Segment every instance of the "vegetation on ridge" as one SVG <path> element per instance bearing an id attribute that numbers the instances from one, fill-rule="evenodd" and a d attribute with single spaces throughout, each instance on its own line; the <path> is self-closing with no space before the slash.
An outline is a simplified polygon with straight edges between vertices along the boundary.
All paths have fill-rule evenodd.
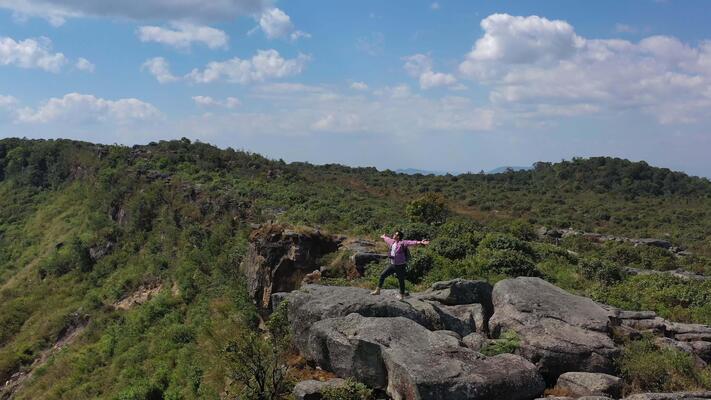
<path id="1" fill-rule="evenodd" d="M 0 141 L 0 383 L 28 370 L 33 373 L 14 398 L 201 399 L 219 398 L 234 382 L 233 362 L 220 355 L 235 332 L 257 332 L 259 320 L 237 268 L 246 250 L 250 224 L 270 221 L 317 227 L 331 232 L 375 239 L 382 233 L 402 229 L 409 238 L 432 238 L 431 246 L 413 251 L 409 277 L 415 290 L 436 281 L 458 277 L 498 280 L 517 275 L 540 276 L 566 289 L 628 309 L 652 309 L 667 319 L 711 324 L 708 281 L 685 280 L 669 275 L 627 276 L 624 267 L 664 270 L 680 269 L 708 275 L 711 255 L 711 184 L 707 180 L 623 160 L 608 158 L 576 159 L 555 164 L 538 163 L 533 170 L 490 175 L 422 176 L 332 165 L 319 166 L 270 160 L 258 155 L 181 140 L 132 147 L 108 146 L 63 140 L 47 141 L 4 139 Z M 659 237 L 694 251 L 694 256 L 677 257 L 667 250 L 616 243 L 595 244 L 576 236 L 556 242 L 537 239 L 535 229 L 543 224 L 634 237 Z M 123 309 L 116 306 L 122 299 L 157 288 L 157 294 L 142 304 Z M 79 328 L 82 334 L 62 351 L 51 351 L 54 344 Z M 372 285 L 378 271 L 372 266 L 361 280 L 347 284 Z M 47 361 L 32 368 L 44 354 Z"/>

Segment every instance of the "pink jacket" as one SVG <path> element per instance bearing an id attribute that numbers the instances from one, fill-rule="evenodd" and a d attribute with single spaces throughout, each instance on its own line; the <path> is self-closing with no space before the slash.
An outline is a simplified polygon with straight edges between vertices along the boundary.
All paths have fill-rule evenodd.
<path id="1" fill-rule="evenodd" d="M 391 264 L 396 265 L 401 265 L 407 262 L 404 249 L 406 247 L 414 246 L 423 244 L 423 241 L 409 240 L 401 240 L 397 242 L 393 239 L 383 234 L 381 237 L 388 245 L 389 249 L 388 255 L 390 256 L 390 260 Z M 394 256 L 393 253 L 393 245 L 395 245 Z"/>

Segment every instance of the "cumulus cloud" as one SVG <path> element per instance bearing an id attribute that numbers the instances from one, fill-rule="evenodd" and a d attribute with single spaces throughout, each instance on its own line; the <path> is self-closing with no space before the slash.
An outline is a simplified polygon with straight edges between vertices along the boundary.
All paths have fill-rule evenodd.
<path id="1" fill-rule="evenodd" d="M 282 38 L 288 38 L 293 41 L 303 38 L 309 38 L 312 36 L 305 32 L 296 29 L 289 15 L 279 8 L 273 7 L 264 10 L 258 17 L 258 27 L 249 32 L 250 34 L 259 29 L 263 31 L 267 38 L 271 39 Z"/>
<path id="2" fill-rule="evenodd" d="M 215 99 L 209 96 L 195 96 L 191 99 L 199 106 L 209 108 L 213 107 L 229 109 L 234 109 L 240 106 L 241 102 L 237 98 L 233 97 L 227 97 L 226 99 L 222 100 Z"/>
<path id="3" fill-rule="evenodd" d="M 464 97 L 446 96 L 438 100 L 413 94 L 407 85 L 399 85 L 375 90 L 371 96 L 360 93 L 343 93 L 326 86 L 283 83 L 268 83 L 254 86 L 248 96 L 268 100 L 274 107 L 263 111 L 238 111 L 227 113 L 210 113 L 191 118 L 182 125 L 189 129 L 194 129 L 208 136 L 216 136 L 232 130 L 234 126 L 239 126 L 242 133 L 254 135 L 272 134 L 295 135 L 315 133 L 362 133 L 408 137 L 444 132 L 468 133 L 491 131 L 496 125 L 495 111 L 489 108 L 478 106 L 472 101 Z"/>
<path id="4" fill-rule="evenodd" d="M 180 79 L 180 78 L 172 74 L 169 63 L 165 59 L 161 57 L 156 57 L 151 59 L 150 59 L 143 63 L 141 70 L 146 70 L 157 79 L 160 84 L 167 83 L 176 81 Z"/>
<path id="5" fill-rule="evenodd" d="M 238 16 L 259 14 L 265 9 L 271 6 L 271 0 L 221 0 L 217 1 L 187 0 L 176 1 L 170 0 L 133 0 L 111 1 L 61 0 L 0 0 L 0 7 L 11 10 L 17 18 L 36 17 L 44 18 L 56 26 L 63 24 L 67 18 L 87 16 L 114 17 L 138 20 L 181 20 L 207 22 L 234 20 Z"/>
<path id="6" fill-rule="evenodd" d="M 75 64 L 75 66 L 78 70 L 93 73 L 95 70 L 95 65 L 86 59 L 84 58 L 79 58 Z"/>
<path id="7" fill-rule="evenodd" d="M 697 47 L 690 46 L 673 37 L 653 35 L 638 42 L 616 39 L 593 39 L 580 37 L 568 22 L 532 16 L 526 17 L 495 14 L 484 19 L 481 23 L 484 33 L 458 68 L 461 75 L 491 87 L 490 99 L 496 105 L 532 115 L 574 115 L 622 110 L 638 110 L 652 115 L 661 123 L 685 123 L 698 121 L 711 104 L 711 42 L 703 42 Z"/>
<path id="8" fill-rule="evenodd" d="M 15 97 L 6 95 L 0 95 L 0 108 L 8 108 L 12 107 L 18 103 L 18 101 Z"/>
<path id="9" fill-rule="evenodd" d="M 356 40 L 356 49 L 362 52 L 371 56 L 376 56 L 382 54 L 384 50 L 385 43 L 385 39 L 384 35 L 380 32 L 372 32 L 369 36 L 365 37 L 361 37 Z"/>
<path id="10" fill-rule="evenodd" d="M 59 122 L 68 122 L 78 124 L 88 123 L 107 122 L 121 125 L 133 122 L 154 119 L 162 114 L 152 105 L 134 98 L 128 98 L 116 100 L 106 100 L 92 95 L 76 93 L 69 93 L 60 98 L 52 98 L 37 108 L 27 108 L 17 109 L 17 123 L 41 124 Z"/>
<path id="11" fill-rule="evenodd" d="M 457 84 L 457 79 L 451 74 L 436 72 L 433 71 L 433 63 L 430 56 L 423 54 L 417 54 L 402 58 L 405 62 L 404 68 L 408 74 L 419 79 L 419 84 L 422 89 L 428 89 L 443 86 L 451 86 Z"/>
<path id="12" fill-rule="evenodd" d="M 368 85 L 364 82 L 352 82 L 350 86 L 352 89 L 356 90 L 363 91 L 368 89 Z"/>
<path id="13" fill-rule="evenodd" d="M 13 65 L 22 68 L 34 68 L 56 73 L 67 63 L 67 58 L 61 53 L 52 53 L 51 42 L 48 38 L 28 39 L 17 41 L 9 37 L 0 37 L 0 65 Z"/>
<path id="14" fill-rule="evenodd" d="M 193 43 L 200 43 L 212 49 L 226 48 L 229 40 L 228 36 L 224 31 L 210 27 L 197 25 L 185 22 L 172 22 L 170 28 L 155 26 L 143 26 L 139 28 L 136 33 L 142 42 L 153 42 L 162 44 L 182 50 L 189 50 Z"/>
<path id="15" fill-rule="evenodd" d="M 226 81 L 232 83 L 246 84 L 276 78 L 280 78 L 300 74 L 304 69 L 310 57 L 301 53 L 294 59 L 285 59 L 274 49 L 269 50 L 260 50 L 250 59 L 241 59 L 237 57 L 226 61 L 218 62 L 210 62 L 202 71 L 195 69 L 186 75 L 186 79 L 196 83 L 210 83 L 220 81 Z"/>

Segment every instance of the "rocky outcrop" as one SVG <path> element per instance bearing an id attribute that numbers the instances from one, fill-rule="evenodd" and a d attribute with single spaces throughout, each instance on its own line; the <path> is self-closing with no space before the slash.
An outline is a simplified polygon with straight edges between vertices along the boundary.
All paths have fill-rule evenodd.
<path id="1" fill-rule="evenodd" d="M 627 329 L 637 336 L 643 333 L 647 333 L 657 336 L 656 344 L 661 347 L 669 347 L 686 352 L 692 355 L 700 366 L 711 363 L 711 327 L 699 324 L 691 324 L 672 322 L 659 317 L 653 311 L 630 311 L 620 310 L 613 307 L 606 307 L 611 314 L 610 321 L 613 329 L 620 327 Z"/>
<path id="2" fill-rule="evenodd" d="M 578 372 L 569 372 L 561 375 L 557 381 L 557 387 L 576 397 L 589 396 L 605 396 L 614 398 L 618 398 L 622 391 L 623 382 L 621 378 L 606 374 Z"/>
<path id="3" fill-rule="evenodd" d="M 624 400 L 694 400 L 711 399 L 711 392 L 680 392 L 676 393 L 647 393 L 637 394 L 626 397 Z"/>
<path id="4" fill-rule="evenodd" d="M 295 400 L 321 400 L 323 396 L 322 392 L 327 388 L 342 386 L 346 381 L 343 379 L 335 378 L 324 382 L 315 380 L 308 380 L 299 382 L 294 386 L 293 393 Z"/>
<path id="5" fill-rule="evenodd" d="M 456 331 L 462 327 L 459 323 L 442 317 L 444 313 L 431 303 L 412 297 L 403 301 L 397 300 L 395 291 L 383 291 L 381 296 L 372 296 L 367 289 L 351 287 L 341 287 L 314 285 L 306 285 L 299 290 L 293 292 L 286 296 L 288 300 L 288 314 L 294 333 L 294 339 L 298 348 L 303 348 L 308 337 L 308 332 L 316 322 L 329 318 L 344 317 L 352 313 L 356 313 L 366 317 L 402 317 L 412 320 L 430 330 L 452 330 Z M 276 294 L 276 298 L 282 298 L 282 294 Z"/>
<path id="6" fill-rule="evenodd" d="M 539 369 L 548 382 L 553 383 L 562 373 L 576 371 L 611 373 L 614 369 L 614 359 L 619 352 L 610 336 L 609 320 L 610 312 L 588 298 L 573 295 L 539 278 L 519 277 L 498 282 L 494 287 L 492 296 L 495 311 L 489 323 L 492 336 L 497 337 L 507 330 L 514 330 L 520 339 L 520 346 L 517 353 L 534 363 Z"/>
<path id="7" fill-rule="evenodd" d="M 316 323 L 310 331 L 306 356 L 323 368 L 334 372 L 340 377 L 351 377 L 372 387 L 384 389 L 394 399 L 452 399 L 531 399 L 544 390 L 543 380 L 533 364 L 518 356 L 508 354 L 491 357 L 486 357 L 472 350 L 459 345 L 459 340 L 453 337 L 432 332 L 412 320 L 403 317 L 389 318 L 364 317 L 358 314 L 351 314 L 345 317 L 325 319 Z"/>
<path id="8" fill-rule="evenodd" d="M 281 292 L 288 292 L 298 288 L 306 275 L 319 269 L 319 261 L 321 257 L 338 249 L 338 240 L 317 231 L 295 231 L 279 225 L 266 225 L 254 230 L 250 237 L 249 248 L 240 268 L 246 278 L 249 294 L 261 308 L 269 308 L 272 293 Z"/>
<path id="9" fill-rule="evenodd" d="M 305 285 L 299 290 L 286 294 L 274 294 L 274 302 L 287 301 L 289 318 L 296 347 L 306 359 L 342 378 L 351 377 L 374 388 L 385 390 L 395 399 L 530 399 L 541 393 L 544 387 L 543 378 L 532 363 L 519 356 L 509 354 L 487 357 L 465 345 L 462 341 L 473 342 L 477 322 L 491 306 L 491 287 L 482 282 L 457 280 L 435 284 L 430 291 L 398 301 L 395 291 L 385 291 L 379 296 L 370 295 L 368 290 L 351 287 L 331 287 L 316 285 Z M 482 334 L 475 334 L 484 344 L 487 340 Z"/>

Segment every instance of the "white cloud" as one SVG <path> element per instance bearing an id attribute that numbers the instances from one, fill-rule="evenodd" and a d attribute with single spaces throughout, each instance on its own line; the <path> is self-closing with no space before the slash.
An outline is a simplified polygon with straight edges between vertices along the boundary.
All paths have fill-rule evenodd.
<path id="1" fill-rule="evenodd" d="M 430 6 L 431 9 L 434 10 L 439 10 L 441 7 L 439 3 L 437 2 L 433 2 Z"/>
<path id="2" fill-rule="evenodd" d="M 574 115 L 635 110 L 652 115 L 661 123 L 686 123 L 699 121 L 711 105 L 711 42 L 703 42 L 697 47 L 692 47 L 672 37 L 654 35 L 636 43 L 618 39 L 591 39 L 578 36 L 571 25 L 564 21 L 553 21 L 535 16 L 519 17 L 495 13 L 481 22 L 484 33 L 459 67 L 461 75 L 491 88 L 490 98 L 494 105 L 529 116 Z"/>
<path id="3" fill-rule="evenodd" d="M 213 107 L 230 109 L 234 109 L 240 106 L 241 102 L 237 98 L 233 97 L 228 97 L 224 100 L 215 99 L 209 96 L 195 96 L 191 98 L 198 106 L 205 107 Z"/>
<path id="4" fill-rule="evenodd" d="M 457 79 L 451 74 L 436 72 L 432 71 L 433 65 L 431 58 L 427 55 L 423 54 L 415 54 L 415 55 L 404 57 L 405 63 L 404 68 L 408 74 L 418 78 L 421 89 L 428 89 L 443 86 L 452 86 L 457 83 Z"/>
<path id="5" fill-rule="evenodd" d="M 17 41 L 9 37 L 0 37 L 0 65 L 13 65 L 22 68 L 35 68 L 56 73 L 67 63 L 66 57 L 61 53 L 53 53 L 51 49 L 51 42 L 48 38 L 28 39 Z"/>
<path id="6" fill-rule="evenodd" d="M 180 79 L 179 77 L 173 75 L 170 69 L 170 65 L 164 58 L 160 57 L 157 57 L 150 59 L 143 63 L 141 70 L 148 70 L 158 81 L 158 82 L 162 84 L 176 81 Z"/>
<path id="7" fill-rule="evenodd" d="M 18 103 L 18 101 L 15 97 L 6 95 L 0 95 L 0 108 L 10 108 L 14 106 Z"/>
<path id="8" fill-rule="evenodd" d="M 361 93 L 341 93 L 327 86 L 313 86 L 298 84 L 272 83 L 254 86 L 248 96 L 269 100 L 272 107 L 268 110 L 258 112 L 241 110 L 229 113 L 211 113 L 192 118 L 182 124 L 188 131 L 193 129 L 208 137 L 215 137 L 233 130 L 233 126 L 239 126 L 241 132 L 251 135 L 296 135 L 316 133 L 363 133 L 411 138 L 415 135 L 430 135 L 444 132 L 451 133 L 483 132 L 492 130 L 495 126 L 495 110 L 478 106 L 465 97 L 448 96 L 440 99 L 432 99 L 413 94 L 407 85 L 381 88 L 374 91 L 372 96 Z"/>
<path id="9" fill-rule="evenodd" d="M 154 119 L 160 117 L 160 112 L 152 105 L 134 98 L 128 98 L 116 100 L 107 100 L 91 95 L 75 93 L 70 93 L 60 98 L 51 98 L 43 104 L 35 109 L 27 107 L 18 110 L 16 122 L 21 123 L 41 124 L 59 122 L 67 122 L 75 124 L 81 124 L 103 122 L 107 122 L 121 125 L 133 122 Z"/>
<path id="10" fill-rule="evenodd" d="M 111 17 L 126 18 L 136 20 L 180 20 L 205 22 L 222 21 L 230 21 L 239 16 L 258 14 L 272 5 L 270 0 L 217 0 L 213 1 L 193 0 L 123 0 L 119 1 L 63 0 L 0 0 L 0 7 L 11 10 L 17 18 L 38 17 L 46 19 L 53 25 L 57 26 L 62 24 L 69 18 L 88 16 Z"/>
<path id="11" fill-rule="evenodd" d="M 285 59 L 275 50 L 260 50 L 250 59 L 241 59 L 237 57 L 226 61 L 218 62 L 211 62 L 201 71 L 196 69 L 186 75 L 186 79 L 198 83 L 208 83 L 220 81 L 243 84 L 262 81 L 274 78 L 281 78 L 299 74 L 305 69 L 306 63 L 311 59 L 308 55 L 300 54 L 294 59 Z"/>
<path id="12" fill-rule="evenodd" d="M 290 38 L 293 42 L 301 38 L 311 38 L 310 34 L 295 29 L 295 27 L 291 20 L 290 16 L 280 9 L 275 7 L 264 10 L 258 18 L 258 28 L 263 31 L 267 38 L 271 39 L 282 38 Z"/>
<path id="13" fill-rule="evenodd" d="M 368 85 L 364 82 L 352 82 L 350 86 L 352 89 L 356 90 L 363 91 L 368 89 Z"/>
<path id="14" fill-rule="evenodd" d="M 200 43 L 212 49 L 226 48 L 229 40 L 228 36 L 224 31 L 210 27 L 197 25 L 185 22 L 174 22 L 170 24 L 173 29 L 155 26 L 143 26 L 137 29 L 137 35 L 142 42 L 152 42 L 164 44 L 182 50 L 190 50 L 192 43 Z"/>
<path id="15" fill-rule="evenodd" d="M 86 59 L 84 58 L 79 58 L 75 64 L 75 66 L 78 70 L 93 73 L 95 70 L 95 65 Z"/>

